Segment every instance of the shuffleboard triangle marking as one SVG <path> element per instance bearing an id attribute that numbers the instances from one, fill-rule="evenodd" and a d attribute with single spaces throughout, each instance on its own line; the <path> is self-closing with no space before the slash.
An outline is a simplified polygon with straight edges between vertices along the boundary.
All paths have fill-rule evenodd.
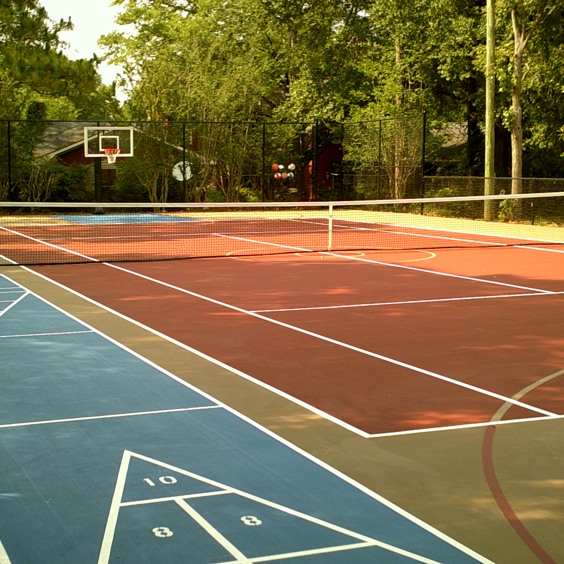
<path id="1" fill-rule="evenodd" d="M 220 533 L 194 508 L 191 498 L 232 494 L 269 509 L 322 528 L 349 540 L 333 546 L 326 546 L 313 550 L 296 551 L 292 555 L 320 554 L 337 551 L 373 547 L 377 547 L 396 554 L 406 556 L 417 562 L 433 564 L 435 561 L 365 535 L 250 493 L 153 458 L 126 450 L 123 454 L 112 499 L 100 552 L 98 564 L 105 564 L 109 562 L 120 509 L 137 505 L 173 501 L 192 519 L 204 528 L 208 534 L 235 558 L 234 562 L 250 562 L 243 553 Z M 163 477 L 183 476 L 200 484 L 207 492 L 195 494 L 183 493 L 159 499 L 150 498 L 124 502 L 124 493 L 132 459 L 145 462 L 165 471 Z M 283 557 L 283 554 L 272 554 L 265 558 Z"/>

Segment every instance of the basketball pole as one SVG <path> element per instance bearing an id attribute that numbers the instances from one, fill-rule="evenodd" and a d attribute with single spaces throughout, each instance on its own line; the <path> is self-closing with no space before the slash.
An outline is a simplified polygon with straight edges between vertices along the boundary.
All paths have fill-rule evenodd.
<path id="1" fill-rule="evenodd" d="M 485 180 L 484 191 L 484 195 L 491 195 L 495 194 L 495 81 L 495 0 L 487 0 L 486 53 L 486 85 L 486 98 L 485 103 L 486 107 L 485 124 L 485 150 L 484 173 Z M 484 206 L 484 219 L 488 221 L 493 221 L 495 217 L 494 201 L 485 201 Z"/>
<path id="2" fill-rule="evenodd" d="M 94 199 L 96 203 L 100 203 L 102 200 L 102 157 L 93 157 L 94 165 Z M 94 210 L 94 214 L 103 214 L 102 208 L 97 208 Z"/>

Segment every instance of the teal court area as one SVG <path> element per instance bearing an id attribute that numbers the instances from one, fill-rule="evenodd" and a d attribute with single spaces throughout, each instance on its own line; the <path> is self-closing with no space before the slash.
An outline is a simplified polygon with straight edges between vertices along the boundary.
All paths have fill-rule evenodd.
<path id="1" fill-rule="evenodd" d="M 165 214 L 145 213 L 121 213 L 105 214 L 102 213 L 98 214 L 90 214 L 86 215 L 76 214 L 69 214 L 57 215 L 56 218 L 63 221 L 71 223 L 87 225 L 98 224 L 141 224 L 164 223 L 189 222 L 197 220 L 193 218 Z"/>
<path id="2" fill-rule="evenodd" d="M 440 562 L 457 563 L 483 562 L 487 560 L 273 434 L 96 331 L 4 276 L 0 276 L 0 376 L 2 391 L 0 398 L 0 563 L 192 562 L 201 564 L 225 562 L 360 563 Z"/>

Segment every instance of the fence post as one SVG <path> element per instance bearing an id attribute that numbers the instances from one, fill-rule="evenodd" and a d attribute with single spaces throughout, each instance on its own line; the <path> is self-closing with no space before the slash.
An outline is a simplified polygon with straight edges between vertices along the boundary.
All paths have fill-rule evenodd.
<path id="1" fill-rule="evenodd" d="M 382 119 L 379 119 L 378 130 L 378 159 L 377 178 L 376 193 L 375 198 L 377 199 L 381 197 L 381 181 L 383 172 L 382 155 Z"/>
<path id="2" fill-rule="evenodd" d="M 8 168 L 8 201 L 14 201 L 14 189 L 12 181 L 12 169 L 11 146 L 11 120 L 8 120 L 7 125 L 7 146 Z"/>
<path id="3" fill-rule="evenodd" d="M 427 122 L 426 113 L 424 110 L 422 118 L 422 137 L 421 142 L 422 140 L 421 167 L 421 197 L 425 197 L 425 173 L 426 151 L 426 134 Z"/>
<path id="4" fill-rule="evenodd" d="M 186 170 L 187 163 L 186 159 L 187 157 L 186 152 L 187 154 L 186 143 L 186 123 L 184 120 L 182 123 L 182 149 L 183 147 L 182 160 L 183 164 L 182 166 L 183 176 L 182 180 L 183 188 L 182 187 L 183 193 L 183 199 L 185 202 L 187 198 L 186 183 L 186 174 L 187 168 Z"/>
<path id="5" fill-rule="evenodd" d="M 263 121 L 262 126 L 262 144 L 261 167 L 261 187 L 262 201 L 265 202 L 266 177 L 266 122 Z"/>
<path id="6" fill-rule="evenodd" d="M 313 199 L 318 199 L 319 195 L 318 190 L 318 165 L 319 137 L 318 132 L 319 124 L 319 120 L 320 119 L 316 118 L 314 124 L 312 144 L 313 148 L 312 163 L 312 176 L 311 180 L 312 184 L 312 191 Z"/>

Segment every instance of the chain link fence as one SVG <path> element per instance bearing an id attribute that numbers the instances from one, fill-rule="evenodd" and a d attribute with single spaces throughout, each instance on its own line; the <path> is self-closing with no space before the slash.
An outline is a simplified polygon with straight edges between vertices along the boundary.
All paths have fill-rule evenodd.
<path id="1" fill-rule="evenodd" d="M 479 196 L 485 194 L 485 178 L 468 176 L 463 177 L 455 176 L 426 176 L 424 179 L 424 196 L 429 197 L 438 197 Z M 564 191 L 564 178 L 522 178 L 520 183 L 522 193 L 535 193 L 558 192 Z M 513 178 L 508 178 L 497 177 L 493 179 L 494 189 L 494 194 L 498 195 L 509 194 L 512 192 Z"/>
<path id="2" fill-rule="evenodd" d="M 475 196 L 484 194 L 484 177 L 422 176 L 425 157 L 425 121 L 422 115 L 368 121 L 326 124 L 318 121 L 289 123 L 257 122 L 122 122 L 0 121 L 0 201 L 154 202 L 325 201 L 391 199 L 417 197 Z M 109 127 L 131 127 L 134 134 L 134 157 L 120 158 L 112 165 L 105 159 L 86 157 L 84 151 L 84 130 L 88 126 Z M 564 179 L 523 178 L 520 187 L 524 193 L 564 191 Z M 495 194 L 512 193 L 512 178 L 495 178 Z"/>
<path id="3" fill-rule="evenodd" d="M 255 122 L 120 122 L 0 121 L 0 201 L 93 201 L 95 197 L 105 201 L 155 202 L 356 200 L 418 195 L 422 177 L 424 131 L 422 115 L 357 123 L 322 123 L 318 121 L 289 123 Z M 112 165 L 104 159 L 89 158 L 84 155 L 84 129 L 88 127 L 131 127 L 134 132 L 134 157 L 120 158 Z M 98 164 L 101 187 L 96 191 L 96 160 Z M 179 176 L 173 172 L 180 166 L 183 173 Z"/>

